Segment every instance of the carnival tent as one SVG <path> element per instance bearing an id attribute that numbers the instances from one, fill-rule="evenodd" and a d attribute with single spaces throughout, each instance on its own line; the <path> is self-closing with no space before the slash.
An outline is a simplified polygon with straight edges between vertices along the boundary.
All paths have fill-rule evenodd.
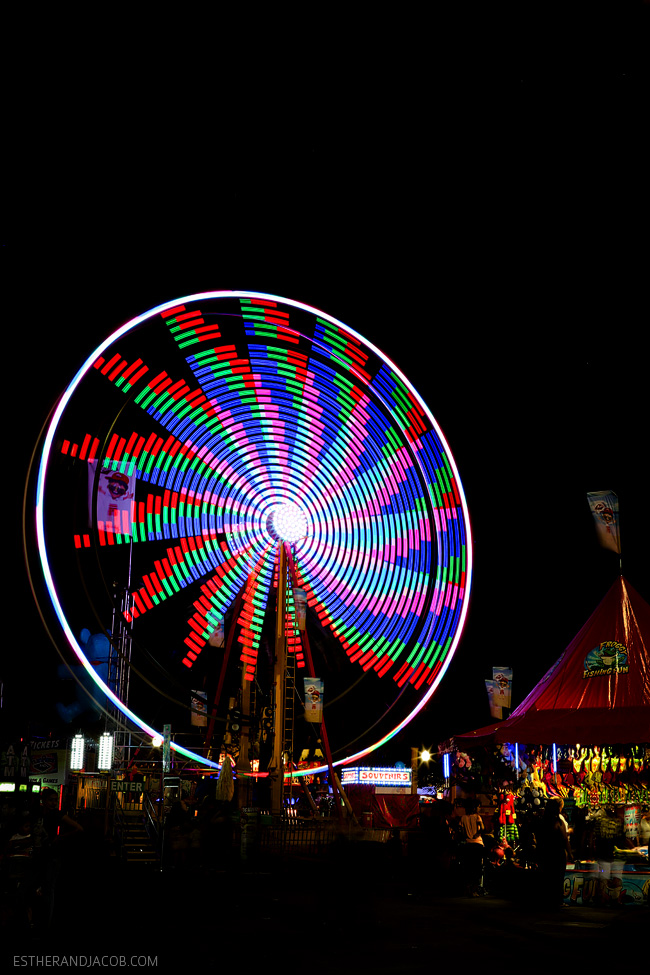
<path id="1" fill-rule="evenodd" d="M 454 745 L 460 747 L 475 743 L 526 743 L 547 744 L 591 743 L 618 744 L 650 742 L 650 606 L 621 575 L 616 581 L 594 612 L 555 663 L 508 719 L 452 738 Z"/>

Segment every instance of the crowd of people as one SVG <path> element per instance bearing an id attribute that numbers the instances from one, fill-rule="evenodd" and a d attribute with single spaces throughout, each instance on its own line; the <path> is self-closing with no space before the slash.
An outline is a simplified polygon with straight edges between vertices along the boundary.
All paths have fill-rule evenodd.
<path id="1" fill-rule="evenodd" d="M 549 909 L 561 908 L 565 901 L 565 877 L 567 865 L 590 860 L 601 881 L 616 866 L 617 846 L 625 843 L 621 816 L 574 807 L 568 813 L 562 798 L 550 798 L 531 810 L 518 810 L 512 828 L 504 824 L 498 810 L 488 816 L 482 814 L 477 802 L 468 798 L 454 805 L 439 800 L 422 809 L 415 843 L 404 845 L 393 830 L 385 851 L 389 860 L 402 876 L 413 877 L 426 864 L 426 876 L 421 876 L 421 883 L 431 882 L 432 877 L 444 877 L 453 881 L 445 887 L 469 897 L 479 897 L 488 893 L 510 899 L 532 900 Z M 207 795 L 193 810 L 182 798 L 175 801 L 165 819 L 166 865 L 173 869 L 219 866 L 238 841 L 233 823 L 233 804 L 221 802 Z M 650 811 L 644 810 L 639 828 L 641 845 L 650 827 Z"/>
<path id="2" fill-rule="evenodd" d="M 434 803 L 426 815 L 422 817 L 425 834 L 429 836 L 430 859 L 438 871 L 456 878 L 456 888 L 466 896 L 477 897 L 489 894 L 515 899 L 523 896 L 551 909 L 561 908 L 565 902 L 565 877 L 567 865 L 581 861 L 590 862 L 601 881 L 613 870 L 622 869 L 619 846 L 630 846 L 623 835 L 621 818 L 608 812 L 574 808 L 568 821 L 562 798 L 551 798 L 533 812 L 519 812 L 515 831 L 506 830 L 496 814 L 488 818 L 481 816 L 477 803 L 470 799 L 455 807 L 445 802 Z M 643 810 L 639 827 L 639 845 L 646 846 L 650 825 L 650 810 Z"/>
<path id="3" fill-rule="evenodd" d="M 0 873 L 1 919 L 3 928 L 9 927 L 18 931 L 28 931 L 35 928 L 46 929 L 50 923 L 54 906 L 56 886 L 65 850 L 63 837 L 83 832 L 83 828 L 77 820 L 59 807 L 59 795 L 54 789 L 44 789 L 34 801 L 13 805 L 5 804 L 0 825 Z"/>
<path id="4" fill-rule="evenodd" d="M 233 840 L 232 802 L 218 799 L 209 794 L 198 804 L 195 815 L 184 798 L 178 798 L 174 800 L 164 818 L 164 831 L 163 850 L 166 868 L 176 870 L 200 868 L 212 869 L 223 865 L 224 861 L 232 854 Z"/>
<path id="5" fill-rule="evenodd" d="M 516 830 L 505 828 L 497 813 L 486 815 L 473 800 L 464 800 L 462 805 L 439 800 L 422 809 L 414 847 L 405 846 L 394 829 L 382 860 L 401 877 L 418 872 L 423 883 L 429 884 L 437 877 L 445 880 L 445 889 L 473 898 L 487 894 L 530 902 L 531 898 L 547 908 L 561 908 L 565 901 L 565 875 L 567 864 L 591 859 L 601 877 L 617 869 L 617 844 L 623 843 L 620 818 L 606 810 L 598 812 L 572 808 L 569 823 L 561 799 L 551 798 L 533 812 L 518 812 Z M 0 826 L 0 871 L 3 927 L 46 928 L 51 920 L 58 879 L 71 837 L 84 831 L 78 821 L 59 807 L 58 793 L 46 788 L 35 801 L 12 809 L 5 805 Z M 234 815 L 236 802 L 218 799 L 213 791 L 192 804 L 180 796 L 170 801 L 164 810 L 162 851 L 166 871 L 183 872 L 220 870 L 243 855 L 245 823 Z M 650 811 L 644 809 L 639 827 L 639 842 L 647 844 L 650 827 Z"/>

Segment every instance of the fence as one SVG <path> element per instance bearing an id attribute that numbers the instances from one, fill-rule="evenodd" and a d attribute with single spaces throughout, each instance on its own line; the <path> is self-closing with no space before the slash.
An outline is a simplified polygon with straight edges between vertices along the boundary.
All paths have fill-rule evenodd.
<path id="1" fill-rule="evenodd" d="M 255 809 L 242 809 L 241 815 L 239 840 L 243 857 L 254 850 L 261 853 L 306 856 L 318 856 L 334 843 L 342 840 L 361 839 L 384 843 L 390 835 L 390 830 L 374 829 L 361 829 L 348 820 L 340 822 L 335 819 L 313 820 L 302 820 L 290 817 L 283 817 L 280 821 L 262 813 Z"/>

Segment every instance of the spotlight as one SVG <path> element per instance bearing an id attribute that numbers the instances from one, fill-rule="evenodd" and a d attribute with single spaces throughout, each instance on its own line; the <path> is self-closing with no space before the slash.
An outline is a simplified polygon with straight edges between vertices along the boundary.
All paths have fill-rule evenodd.
<path id="1" fill-rule="evenodd" d="M 79 733 L 74 736 L 72 741 L 70 753 L 70 771 L 81 771 L 84 766 L 85 743 L 83 734 Z"/>
<path id="2" fill-rule="evenodd" d="M 100 736 L 98 762 L 97 766 L 99 771 L 110 771 L 112 767 L 114 748 L 114 738 L 110 733 L 106 732 Z"/>

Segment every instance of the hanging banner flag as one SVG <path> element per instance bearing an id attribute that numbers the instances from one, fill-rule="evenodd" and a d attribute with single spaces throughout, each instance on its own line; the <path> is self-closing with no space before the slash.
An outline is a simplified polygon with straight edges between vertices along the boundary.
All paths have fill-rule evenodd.
<path id="1" fill-rule="evenodd" d="M 136 475 L 130 477 L 125 473 L 105 467 L 98 470 L 97 461 L 92 461 L 89 465 L 88 492 L 89 512 L 92 512 L 92 500 L 96 481 L 97 481 L 96 522 L 98 531 L 111 535 L 122 535 L 130 537 L 134 518 Z"/>
<path id="2" fill-rule="evenodd" d="M 486 680 L 485 683 L 486 689 L 488 696 L 490 711 L 491 716 L 497 720 L 501 720 L 503 716 L 502 711 L 502 707 L 494 703 L 495 683 L 493 680 Z"/>
<path id="3" fill-rule="evenodd" d="M 296 588 L 292 589 L 293 594 L 296 618 L 296 625 L 300 631 L 304 631 L 306 627 L 307 594 L 304 589 Z"/>
<path id="4" fill-rule="evenodd" d="M 207 727 L 207 694 L 205 691 L 193 690 L 191 693 L 191 725 L 195 727 Z"/>
<path id="5" fill-rule="evenodd" d="M 217 625 L 210 635 L 208 642 L 210 646 L 220 648 L 224 647 L 225 641 L 224 621 L 222 619 Z"/>
<path id="6" fill-rule="evenodd" d="M 323 717 L 323 680 L 316 678 L 304 678 L 305 706 L 305 717 L 307 721 L 317 723 L 321 722 Z"/>
<path id="7" fill-rule="evenodd" d="M 505 668 L 493 667 L 494 700 L 494 704 L 499 707 L 511 708 L 512 668 Z"/>
<path id="8" fill-rule="evenodd" d="M 621 555 L 619 528 L 619 504 L 617 495 L 609 490 L 599 492 L 587 492 L 588 502 L 593 515 L 600 544 L 604 547 Z"/>

